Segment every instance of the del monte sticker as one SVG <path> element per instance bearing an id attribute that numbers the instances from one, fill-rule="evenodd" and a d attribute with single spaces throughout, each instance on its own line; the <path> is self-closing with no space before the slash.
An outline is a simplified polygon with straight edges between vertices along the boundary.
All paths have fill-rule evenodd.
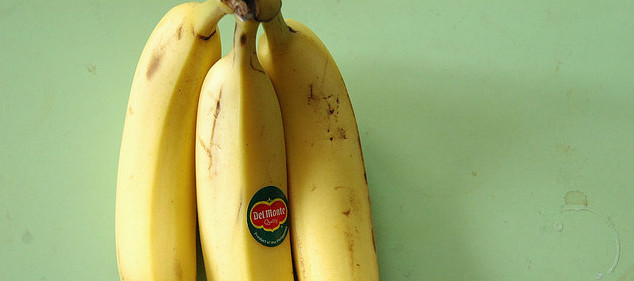
<path id="1" fill-rule="evenodd" d="M 283 192 L 278 188 L 274 186 L 266 186 L 259 190 L 251 199 L 248 208 L 248 215 L 247 224 L 250 231 L 255 240 L 265 246 L 272 247 L 276 246 L 282 243 L 287 235 L 289 230 L 288 209 L 287 199 Z"/>

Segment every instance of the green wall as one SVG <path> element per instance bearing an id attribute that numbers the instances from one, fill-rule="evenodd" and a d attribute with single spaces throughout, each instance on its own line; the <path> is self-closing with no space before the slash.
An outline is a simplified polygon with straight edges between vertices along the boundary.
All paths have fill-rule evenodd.
<path id="1" fill-rule="evenodd" d="M 340 65 L 356 112 L 365 155 L 382 281 L 415 280 L 551 280 L 564 281 L 593 280 L 603 274 L 602 280 L 634 281 L 634 1 L 587 1 L 404 0 L 370 1 L 332 0 L 314 1 L 301 0 L 283 2 L 284 16 L 302 21 L 318 33 Z M 160 17 L 178 1 L 76 1 L 2 0 L 0 10 L 0 280 L 31 281 L 118 280 L 114 242 L 114 206 L 117 159 L 130 84 L 137 61 L 147 37 Z M 234 19 L 227 17 L 220 23 L 225 53 L 230 46 Z"/>

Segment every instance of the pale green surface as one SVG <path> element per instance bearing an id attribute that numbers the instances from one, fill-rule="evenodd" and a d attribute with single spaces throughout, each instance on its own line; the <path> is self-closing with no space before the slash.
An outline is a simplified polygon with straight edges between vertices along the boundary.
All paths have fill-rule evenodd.
<path id="1" fill-rule="evenodd" d="M 620 235 L 621 255 L 614 272 L 601 280 L 634 281 L 634 1 L 440 1 L 388 1 L 285 1 L 285 17 L 301 20 L 317 32 L 330 49 L 344 74 L 359 122 L 371 192 L 376 239 L 382 281 L 411 280 L 592 280 L 611 266 L 617 252 L 613 229 Z M 31 281 L 118 280 L 114 244 L 114 196 L 118 151 L 129 88 L 137 59 L 150 31 L 166 10 L 178 1 L 27 1 L 3 0 L 0 4 L 0 244 L 0 280 Z M 590 207 L 603 217 L 587 212 L 561 212 L 566 192 L 576 190 L 586 193 Z M 231 18 L 222 20 L 223 45 L 228 48 L 233 26 Z"/>

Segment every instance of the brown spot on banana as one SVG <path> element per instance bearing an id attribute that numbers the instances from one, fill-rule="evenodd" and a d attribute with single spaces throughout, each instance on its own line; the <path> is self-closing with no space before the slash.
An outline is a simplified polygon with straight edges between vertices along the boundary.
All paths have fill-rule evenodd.
<path id="1" fill-rule="evenodd" d="M 345 233 L 346 237 L 347 248 L 349 252 L 348 251 L 350 262 L 350 268 L 353 269 L 354 267 L 355 262 L 354 258 L 355 246 L 354 240 L 355 242 L 355 235 L 354 233 L 350 231 L 346 231 Z"/>
<path id="2" fill-rule="evenodd" d="M 216 104 L 215 110 L 213 114 L 214 118 L 218 118 L 220 111 L 221 106 L 220 101 L 219 99 Z"/>
<path id="3" fill-rule="evenodd" d="M 345 129 L 341 128 L 339 128 L 339 135 L 341 139 L 347 139 L 346 134 L 346 133 Z"/>
<path id="4" fill-rule="evenodd" d="M 219 117 L 221 108 L 221 100 L 223 92 L 223 91 L 222 87 L 219 91 L 218 95 L 218 99 L 216 102 L 215 111 L 212 113 L 214 117 L 214 124 L 213 128 L 215 128 L 215 119 L 217 119 Z"/>
<path id="5" fill-rule="evenodd" d="M 351 211 L 351 210 L 349 207 L 347 210 L 342 212 L 342 214 L 346 215 L 344 216 L 349 216 Z"/>
<path id="6" fill-rule="evenodd" d="M 346 130 L 342 128 L 339 128 L 331 134 L 330 135 L 331 131 L 330 129 L 327 129 L 327 133 L 329 134 L 329 139 L 331 142 L 335 140 L 335 139 L 339 140 L 343 140 L 348 139 L 347 135 Z"/>
<path id="7" fill-rule="evenodd" d="M 217 32 L 217 30 L 214 30 L 211 34 L 207 36 L 199 34 L 195 34 L 198 39 L 205 41 L 209 40 L 210 38 L 214 36 Z"/>
<path id="8" fill-rule="evenodd" d="M 211 152 L 211 147 L 208 143 L 203 140 L 201 136 L 198 136 L 198 140 L 199 144 L 201 147 L 205 152 L 209 160 L 210 165 L 208 166 L 211 166 L 212 153 Z M 212 167 L 209 167 L 209 171 L 211 168 Z"/>
<path id="9" fill-rule="evenodd" d="M 246 45 L 247 38 L 245 33 L 241 34 L 240 39 L 240 43 L 242 46 Z"/>
<path id="10" fill-rule="evenodd" d="M 240 215 L 242 211 L 242 207 L 244 202 L 242 192 L 241 195 L 239 198 L 240 201 L 237 214 L 236 219 L 236 226 L 239 223 Z"/>
<path id="11" fill-rule="evenodd" d="M 331 118 L 337 118 L 337 117 L 339 113 L 339 107 L 338 96 L 332 95 L 330 95 L 322 98 L 326 103 L 328 107 L 328 116 Z"/>
<path id="12" fill-rule="evenodd" d="M 164 53 L 162 49 L 156 49 L 153 54 L 150 62 L 147 69 L 146 73 L 146 77 L 149 81 L 153 76 L 154 74 L 158 69 L 162 61 L 162 58 Z"/>
<path id="13" fill-rule="evenodd" d="M 317 99 L 314 93 L 314 85 L 312 82 L 309 86 L 309 90 L 307 104 L 310 105 L 312 104 L 310 103 L 317 101 Z"/>
<path id="14" fill-rule="evenodd" d="M 222 89 L 221 89 L 218 96 L 218 100 L 216 102 L 216 106 L 211 108 L 215 111 L 208 113 L 213 116 L 213 118 L 211 126 L 211 130 L 208 142 L 204 141 L 201 136 L 198 136 L 198 141 L 205 151 L 209 160 L 208 169 L 210 175 L 212 174 L 213 158 L 212 150 L 213 144 L 214 135 L 216 126 L 216 122 L 220 113 L 221 103 L 220 99 L 222 95 Z"/>
<path id="15" fill-rule="evenodd" d="M 179 41 L 182 37 L 183 30 L 183 26 L 181 24 L 177 30 L 177 38 Z"/>

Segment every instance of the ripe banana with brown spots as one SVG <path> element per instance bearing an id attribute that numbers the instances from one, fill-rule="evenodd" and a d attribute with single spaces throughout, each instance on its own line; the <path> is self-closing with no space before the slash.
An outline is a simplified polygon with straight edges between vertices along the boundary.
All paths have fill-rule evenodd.
<path id="1" fill-rule="evenodd" d="M 258 56 L 266 72 L 270 76 L 279 100 L 283 119 L 287 158 L 289 203 L 291 208 L 291 237 L 296 274 L 299 281 L 379 281 L 379 271 L 375 245 L 367 180 L 356 120 L 343 78 L 332 56 L 317 35 L 304 25 L 294 20 L 284 20 L 280 12 L 273 20 L 262 23 L 264 31 L 259 40 Z"/>
<path id="2" fill-rule="evenodd" d="M 293 281 L 293 272 L 289 233 L 289 211 L 287 203 L 287 185 L 284 140 L 281 114 L 273 86 L 259 63 L 256 53 L 256 36 L 259 23 L 253 20 L 236 17 L 236 26 L 233 46 L 230 52 L 216 63 L 209 72 L 202 87 L 198 110 L 197 125 L 196 163 L 198 215 L 202 251 L 208 281 Z"/>
<path id="3" fill-rule="evenodd" d="M 145 46 L 137 66 L 132 84 L 124 126 L 118 168 L 115 223 L 117 260 L 121 281 L 155 281 L 196 280 L 196 213 L 195 190 L 195 126 L 198 98 L 203 80 L 210 68 L 221 56 L 220 36 L 217 30 L 217 23 L 224 14 L 232 12 L 228 6 L 216 0 L 209 0 L 205 2 L 192 2 L 179 5 L 168 11 L 156 26 Z"/>

